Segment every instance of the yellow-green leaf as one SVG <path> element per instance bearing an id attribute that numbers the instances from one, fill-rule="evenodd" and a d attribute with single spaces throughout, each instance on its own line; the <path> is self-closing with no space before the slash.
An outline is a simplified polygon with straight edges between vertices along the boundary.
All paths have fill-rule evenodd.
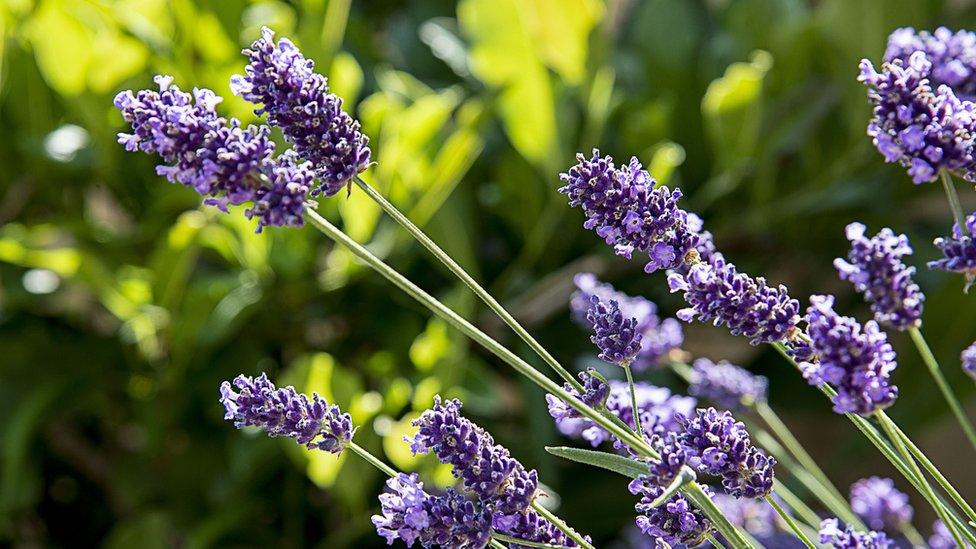
<path id="1" fill-rule="evenodd" d="M 47 82 L 62 95 L 73 96 L 85 91 L 87 77 L 93 58 L 93 31 L 70 14 L 63 3 L 57 0 L 44 0 L 27 24 L 27 35 L 33 47 L 39 70 Z"/>
<path id="2" fill-rule="evenodd" d="M 518 4 L 532 34 L 539 56 L 565 80 L 571 84 L 579 84 L 585 75 L 590 32 L 602 17 L 604 10 L 603 4 L 596 0 L 528 0 Z"/>

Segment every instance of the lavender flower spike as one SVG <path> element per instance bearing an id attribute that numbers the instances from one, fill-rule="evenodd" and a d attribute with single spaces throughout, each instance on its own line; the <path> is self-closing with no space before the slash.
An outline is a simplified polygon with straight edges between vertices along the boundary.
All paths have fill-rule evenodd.
<path id="1" fill-rule="evenodd" d="M 913 515 L 913 509 L 906 494 L 896 489 L 892 479 L 873 476 L 855 482 L 850 489 L 850 500 L 852 510 L 866 522 L 867 526 L 875 530 L 885 530 L 897 532 L 906 524 L 911 522 Z"/>
<path id="2" fill-rule="evenodd" d="M 614 299 L 607 302 L 601 301 L 598 296 L 591 296 L 591 307 L 587 313 L 587 319 L 592 326 L 593 334 L 590 340 L 601 350 L 599 357 L 604 361 L 622 366 L 628 366 L 640 352 L 642 335 L 635 329 L 638 322 L 636 318 L 625 318 L 618 304 Z"/>
<path id="3" fill-rule="evenodd" d="M 662 362 L 672 350 L 680 347 L 683 341 L 681 323 L 673 318 L 658 318 L 656 304 L 649 300 L 638 296 L 631 296 L 616 290 L 610 284 L 602 283 L 591 273 L 579 273 L 573 278 L 577 289 L 570 300 L 570 307 L 574 321 L 588 329 L 594 328 L 587 318 L 587 314 L 593 304 L 591 299 L 596 296 L 602 301 L 616 301 L 623 316 L 637 319 L 635 331 L 640 334 L 641 343 L 639 351 L 630 366 L 636 373 L 660 366 Z"/>
<path id="4" fill-rule="evenodd" d="M 942 520 L 936 520 L 933 524 L 933 533 L 928 539 L 929 549 L 959 549 L 952 534 Z M 972 545 L 967 542 L 966 549 L 972 549 Z"/>
<path id="5" fill-rule="evenodd" d="M 713 532 L 713 526 L 706 516 L 679 493 L 673 496 L 663 504 L 656 507 L 650 505 L 664 493 L 665 489 L 647 477 L 640 477 L 635 481 L 630 483 L 629 488 L 632 494 L 641 496 L 641 501 L 634 506 L 637 513 L 636 524 L 642 533 L 661 540 L 671 545 L 684 545 L 688 547 L 695 547 L 701 544 L 707 535 Z M 701 485 L 702 490 L 710 497 L 711 493 L 707 486 Z"/>
<path id="6" fill-rule="evenodd" d="M 974 342 L 961 353 L 962 370 L 975 380 L 976 380 L 976 342 Z"/>
<path id="7" fill-rule="evenodd" d="M 759 449 L 753 446 L 750 437 L 742 423 L 735 420 L 729 411 L 719 413 L 715 408 L 698 409 L 694 416 L 677 418 L 684 428 L 679 436 L 681 443 L 689 457 L 689 463 L 699 472 L 722 477 L 722 486 L 728 494 L 734 497 L 761 498 L 771 493 L 773 486 L 775 459 L 767 456 Z"/>
<path id="8" fill-rule="evenodd" d="M 861 532 L 855 531 L 849 524 L 844 530 L 840 529 L 837 518 L 830 518 L 821 522 L 819 534 L 819 542 L 830 546 L 836 549 L 886 549 L 895 545 L 884 533 L 875 531 Z"/>
<path id="9" fill-rule="evenodd" d="M 757 402 L 764 402 L 767 397 L 768 381 L 766 377 L 754 375 L 742 368 L 725 361 L 715 363 L 706 358 L 700 358 L 695 360 L 692 366 L 692 376 L 689 388 L 689 393 L 694 396 L 707 399 L 729 410 L 738 410 Z"/>
<path id="10" fill-rule="evenodd" d="M 688 322 L 697 317 L 702 321 L 710 321 L 717 326 L 725 325 L 733 335 L 743 335 L 749 338 L 751 344 L 780 342 L 795 337 L 799 317 L 799 302 L 790 297 L 785 286 L 770 287 L 763 277 L 753 278 L 744 273 L 739 273 L 734 265 L 728 263 L 720 256 L 713 260 L 713 264 L 699 263 L 692 266 L 687 274 L 671 273 L 667 279 L 671 292 L 682 292 L 690 307 L 678 311 L 677 317 Z"/>
<path id="11" fill-rule="evenodd" d="M 311 449 L 317 449 L 336 454 L 340 453 L 350 442 L 354 433 L 351 417 L 334 405 L 330 405 L 314 392 L 311 398 L 295 391 L 294 387 L 277 388 L 264 373 L 257 378 L 241 375 L 234 378 L 233 385 L 225 380 L 220 387 L 221 401 L 226 410 L 225 419 L 234 421 L 235 427 L 240 428 L 251 426 L 260 428 L 272 437 L 289 437 Z"/>
<path id="12" fill-rule="evenodd" d="M 967 216 L 964 227 L 959 227 L 957 223 L 953 225 L 952 236 L 935 238 L 934 245 L 943 253 L 943 258 L 927 263 L 928 268 L 943 271 L 960 273 L 965 275 L 967 291 L 976 279 L 976 232 L 976 213 Z"/>
<path id="13" fill-rule="evenodd" d="M 424 547 L 449 547 L 461 549 L 481 549 L 487 546 L 491 538 L 491 517 L 485 509 L 451 488 L 444 495 L 436 496 L 426 492 L 416 473 L 408 475 L 401 473 L 385 482 L 389 492 L 379 495 L 382 514 L 373 516 L 372 521 L 378 532 L 391 545 L 399 538 L 409 547 L 418 542 Z"/>
<path id="14" fill-rule="evenodd" d="M 884 58 L 888 62 L 899 59 L 906 63 L 917 50 L 923 52 L 932 65 L 929 76 L 934 86 L 946 85 L 952 88 L 954 93 L 962 99 L 971 100 L 976 96 L 976 34 L 963 30 L 954 33 L 945 27 L 940 27 L 933 32 L 921 31 L 916 33 L 915 29 L 908 27 L 894 30 L 889 37 Z"/>
<path id="15" fill-rule="evenodd" d="M 895 354 L 884 333 L 873 320 L 861 326 L 855 319 L 838 315 L 833 309 L 834 297 L 816 295 L 811 297 L 807 317 L 810 343 L 801 349 L 797 356 L 803 361 L 800 365 L 804 376 L 811 385 L 831 384 L 838 393 L 833 399 L 835 412 L 868 415 L 890 406 L 897 398 L 898 389 L 890 383 L 890 375 L 897 366 Z"/>
<path id="16" fill-rule="evenodd" d="M 916 184 L 934 181 L 941 169 L 959 173 L 970 182 L 975 179 L 973 151 L 975 135 L 976 115 L 973 104 L 959 99 L 948 86 L 942 85 L 934 92 L 929 80 L 932 64 L 923 52 L 915 52 L 905 61 L 898 59 L 883 64 L 881 72 L 877 72 L 869 60 L 862 60 L 858 80 L 868 86 L 874 116 L 866 131 L 887 162 L 897 162 L 908 168 L 908 174 Z"/>
<path id="17" fill-rule="evenodd" d="M 533 510 L 529 509 L 516 516 L 513 524 L 502 530 L 503 533 L 518 539 L 532 542 L 546 544 L 561 547 L 577 547 L 577 544 L 553 524 Z M 532 549 L 527 546 L 511 543 L 509 549 Z M 589 536 L 585 536 L 585 540 L 590 540 Z"/>
<path id="18" fill-rule="evenodd" d="M 262 36 L 243 52 L 250 60 L 243 75 L 235 75 L 231 81 L 232 92 L 250 102 L 262 105 L 255 113 L 265 114 L 270 124 L 280 127 L 286 139 L 301 157 L 312 163 L 320 185 L 312 191 L 313 196 L 323 192 L 330 197 L 350 183 L 353 177 L 368 168 L 371 154 L 368 144 L 368 137 L 361 133 L 359 123 L 342 109 L 342 100 L 329 92 L 326 78 L 314 71 L 314 62 L 305 58 L 293 43 L 284 37 L 275 44 L 273 32 L 265 26 L 262 30 Z"/>
<path id="19" fill-rule="evenodd" d="M 634 250 L 648 255 L 649 260 L 645 267 L 647 273 L 662 269 L 676 269 L 698 260 L 699 235 L 687 226 L 688 214 L 676 205 L 682 195 L 679 189 L 671 190 L 666 187 L 655 187 L 656 183 L 635 157 L 625 166 L 617 168 L 609 156 L 601 158 L 598 150 L 594 149 L 592 158 L 588 159 L 582 154 L 577 154 L 577 164 L 559 177 L 567 184 L 558 190 L 568 196 L 570 206 L 580 207 L 586 217 L 584 227 L 593 230 L 615 249 L 616 253 L 630 259 Z"/>
<path id="20" fill-rule="evenodd" d="M 476 495 L 493 515 L 494 528 L 503 530 L 514 525 L 518 519 L 517 515 L 525 511 L 535 497 L 538 483 L 536 470 L 527 471 L 522 464 L 512 457 L 507 449 L 495 443 L 491 435 L 460 414 L 461 404 L 458 400 L 441 401 L 440 397 L 435 397 L 434 406 L 426 411 L 412 424 L 420 429 L 410 442 L 414 454 L 433 452 L 441 463 L 452 465 L 454 476 L 462 481 L 465 488 Z"/>
<path id="21" fill-rule="evenodd" d="M 187 186 L 206 198 L 204 202 L 227 211 L 227 206 L 253 201 L 254 205 L 245 215 L 259 218 L 257 233 L 266 225 L 301 226 L 303 221 L 304 202 L 312 176 L 307 165 L 297 163 L 287 154 L 273 158 L 274 146 L 267 127 L 243 126 L 235 119 L 228 120 L 218 116 L 214 108 L 222 99 L 207 89 L 194 89 L 192 97 L 172 84 L 172 77 L 156 76 L 161 91 L 141 90 L 135 94 L 131 91 L 123 91 L 116 96 L 115 105 L 132 128 L 133 134 L 119 133 L 119 141 L 127 150 L 159 155 L 163 161 L 155 170 L 172 182 Z"/>
<path id="22" fill-rule="evenodd" d="M 848 261 L 838 258 L 833 262 L 841 278 L 850 281 L 865 297 L 871 304 L 876 319 L 880 324 L 899 330 L 920 326 L 924 296 L 912 279 L 916 269 L 905 265 L 901 258 L 913 254 L 906 235 L 895 235 L 891 229 L 885 228 L 872 238 L 865 238 L 866 226 L 860 223 L 851 223 L 846 228 L 846 235 L 851 244 Z"/>

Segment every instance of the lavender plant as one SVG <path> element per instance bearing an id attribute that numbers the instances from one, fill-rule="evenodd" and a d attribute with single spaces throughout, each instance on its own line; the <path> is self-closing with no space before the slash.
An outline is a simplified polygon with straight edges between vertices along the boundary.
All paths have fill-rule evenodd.
<path id="1" fill-rule="evenodd" d="M 719 479 L 720 490 L 732 498 L 764 499 L 804 545 L 816 546 L 774 496 L 776 460 L 754 445 L 746 426 L 727 411 L 695 407 L 694 400 L 634 381 L 631 364 L 640 361 L 642 369 L 670 361 L 682 337 L 674 319 L 659 322 L 652 303 L 619 295 L 591 279 L 577 279 L 585 320 L 602 359 L 624 369 L 628 382 L 607 381 L 593 371 L 574 378 L 496 300 L 415 225 L 358 176 L 371 162 L 368 139 L 296 45 L 264 28 L 261 38 L 244 51 L 251 63 L 230 83 L 234 93 L 259 106 L 256 112 L 282 131 L 292 149 L 274 158 L 268 127 L 244 127 L 215 113 L 219 98 L 209 90 L 196 90 L 192 99 L 161 76 L 160 91 L 121 92 L 115 102 L 134 132 L 118 139 L 127 148 L 161 156 L 159 174 L 195 190 L 219 208 L 252 202 L 245 215 L 258 218 L 258 232 L 266 225 L 301 226 L 306 220 L 449 323 L 547 391 L 548 408 L 562 431 L 598 444 L 609 439 L 622 455 L 584 450 L 566 453 L 574 459 L 633 475 L 629 491 L 638 496 L 636 526 L 657 542 L 698 545 L 718 534 L 733 548 L 752 544 L 713 500 L 717 494 L 697 476 Z M 702 320 L 748 338 L 752 345 L 771 344 L 792 360 L 810 382 L 832 399 L 835 411 L 848 417 L 931 504 L 958 546 L 976 538 L 957 511 L 976 521 L 976 513 L 883 410 L 894 403 L 898 392 L 889 379 L 896 365 L 894 351 L 875 321 L 863 324 L 835 313 L 831 296 L 813 296 L 806 317 L 785 287 L 741 272 L 720 253 L 699 218 L 678 206 L 682 191 L 658 185 L 635 157 L 620 167 L 596 150 L 560 176 L 570 205 L 582 209 L 586 223 L 622 257 L 646 256 L 645 273 L 666 270 L 669 290 L 680 293 L 689 306 L 675 314 L 682 321 Z M 415 422 L 418 432 L 410 441 L 413 452 L 432 453 L 451 468 L 461 487 L 435 496 L 415 476 L 398 473 L 354 443 L 351 417 L 319 397 L 302 395 L 289 387 L 278 389 L 263 375 L 256 379 L 243 376 L 221 386 L 221 402 L 237 427 L 255 426 L 272 436 L 286 436 L 312 449 L 336 453 L 349 449 L 391 476 L 373 524 L 386 540 L 431 546 L 592 547 L 592 543 L 538 503 L 538 478 L 482 429 L 460 414 L 461 402 L 439 400 Z M 965 87 L 967 36 L 947 37 L 940 30 L 937 37 L 956 48 L 937 60 L 929 36 L 899 37 L 900 48 L 879 73 L 864 61 L 860 78 L 876 108 L 868 131 L 887 160 L 903 163 L 916 183 L 931 181 L 940 173 L 956 219 L 959 242 L 968 238 L 948 172 L 972 178 L 973 105 L 958 99 L 950 85 Z M 562 387 L 398 273 L 313 210 L 309 197 L 334 195 L 356 183 L 508 324 L 566 382 Z M 889 231 L 869 240 L 852 224 L 850 262 L 838 262 L 842 275 L 868 296 L 881 323 L 917 332 L 923 297 L 901 260 L 908 245 Z M 696 394 L 737 410 L 765 407 L 766 384 L 730 365 L 699 362 L 691 369 L 673 368 L 691 379 Z M 880 532 L 861 533 L 830 518 L 821 524 L 819 541 L 838 547 L 887 547 L 891 542 Z M 920 468 L 924 467 L 959 509 L 949 508 L 931 486 Z M 780 435 L 799 461 L 809 458 L 793 437 Z M 887 440 L 862 416 L 873 416 L 887 436 Z M 921 43 L 904 61 L 894 58 Z M 929 77 L 945 81 L 933 92 Z M 837 502 L 829 493 L 823 501 L 829 507 Z"/>

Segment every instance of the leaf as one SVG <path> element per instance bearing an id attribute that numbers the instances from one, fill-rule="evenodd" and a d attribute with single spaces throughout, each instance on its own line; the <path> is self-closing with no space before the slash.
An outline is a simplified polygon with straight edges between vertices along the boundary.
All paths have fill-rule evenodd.
<path id="1" fill-rule="evenodd" d="M 356 59 L 350 54 L 344 51 L 336 54 L 329 72 L 329 85 L 333 93 L 343 99 L 343 109 L 351 114 L 363 85 L 364 77 L 363 71 Z"/>
<path id="2" fill-rule="evenodd" d="M 569 447 L 545 447 L 546 451 L 553 455 L 576 462 L 601 468 L 632 478 L 647 474 L 648 468 L 646 464 L 636 460 L 615 454 L 600 451 Z"/>
<path id="3" fill-rule="evenodd" d="M 594 0 L 529 0 L 518 4 L 528 23 L 540 58 L 570 84 L 575 85 L 580 83 L 585 75 L 590 33 L 602 17 L 605 10 L 603 4 Z"/>
<path id="4" fill-rule="evenodd" d="M 127 78 L 137 74 L 145 68 L 149 55 L 149 51 L 140 41 L 112 30 L 106 30 L 96 35 L 93 47 L 94 51 L 91 70 L 88 76 L 89 87 L 95 92 L 104 93 L 114 91 L 117 85 Z"/>
<path id="5" fill-rule="evenodd" d="M 382 445 L 386 456 L 396 469 L 409 471 L 416 469 L 417 465 L 423 457 L 422 455 L 414 455 L 410 449 L 410 445 L 403 438 L 415 435 L 416 429 L 411 422 L 420 415 L 412 412 L 390 426 L 388 432 L 384 434 Z"/>
<path id="6" fill-rule="evenodd" d="M 521 72 L 526 64 L 538 63 L 530 36 L 526 32 L 519 15 L 518 4 L 513 0 L 464 0 L 457 8 L 458 21 L 463 34 L 471 41 L 470 64 L 473 72 L 479 79 L 488 84 L 498 86 L 521 77 Z"/>
<path id="7" fill-rule="evenodd" d="M 71 15 L 62 2 L 55 0 L 45 0 L 27 23 L 27 34 L 33 46 L 39 70 L 47 82 L 62 95 L 71 96 L 77 95 L 85 91 L 87 77 L 93 58 L 93 31 Z"/>
<path id="8" fill-rule="evenodd" d="M 514 147 L 529 160 L 548 171 L 549 165 L 556 156 L 556 128 L 554 96 L 550 76 L 541 64 L 536 63 L 526 66 L 521 76 L 503 91 L 499 98 L 499 108 L 506 132 Z"/>
<path id="9" fill-rule="evenodd" d="M 753 157 L 757 147 L 762 110 L 762 90 L 765 77 L 773 63 L 773 57 L 767 52 L 759 50 L 752 54 L 749 62 L 737 62 L 729 66 L 723 76 L 713 81 L 706 91 L 701 103 L 702 112 L 711 141 L 718 154 L 720 161 L 720 168 L 727 169 L 733 168 L 740 160 Z"/>

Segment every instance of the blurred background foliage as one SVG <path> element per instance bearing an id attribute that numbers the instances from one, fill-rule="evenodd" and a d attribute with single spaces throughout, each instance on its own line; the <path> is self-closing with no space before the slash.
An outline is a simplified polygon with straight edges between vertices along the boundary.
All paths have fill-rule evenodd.
<path id="1" fill-rule="evenodd" d="M 587 337 L 569 322 L 565 309 L 573 273 L 587 269 L 675 311 L 663 279 L 613 257 L 556 192 L 558 173 L 573 163 L 573 154 L 597 146 L 622 161 L 634 153 L 662 183 L 681 186 L 728 256 L 746 270 L 789 285 L 796 297 L 836 291 L 842 310 L 866 320 L 869 311 L 833 273 L 830 260 L 846 251 L 843 225 L 856 219 L 910 234 L 919 266 L 934 255 L 930 240 L 948 229 L 948 211 L 937 186 L 914 187 L 900 168 L 884 164 L 863 133 L 870 108 L 855 78 L 860 57 L 880 58 L 888 32 L 899 26 L 973 28 L 976 12 L 970 0 L 528 0 L 264 1 L 226 0 L 3 0 L 0 14 L 0 540 L 23 546 L 379 546 L 369 521 L 383 479 L 355 458 L 310 453 L 284 442 L 237 431 L 223 421 L 216 386 L 236 374 L 267 371 L 275 379 L 338 401 L 362 427 L 356 439 L 402 469 L 421 470 L 431 482 L 449 483 L 449 472 L 410 454 L 402 439 L 411 418 L 438 393 L 464 398 L 467 410 L 562 496 L 562 515 L 604 544 L 632 522 L 632 502 L 621 479 L 555 461 L 542 447 L 559 441 L 539 392 L 310 229 L 254 231 L 253 223 L 200 206 L 196 194 L 155 177 L 151 159 L 125 153 L 114 141 L 122 123 L 110 100 L 120 89 L 150 87 L 153 73 L 173 74 L 181 87 L 206 86 L 225 96 L 222 112 L 254 123 L 250 107 L 229 93 L 228 78 L 244 66 L 239 52 L 265 25 L 295 39 L 363 123 L 379 163 L 365 175 L 514 311 L 562 361 L 579 366 L 594 361 Z M 870 447 L 775 355 L 707 326 L 690 326 L 685 347 L 694 355 L 735 360 L 772 378 L 772 402 L 842 486 L 864 474 L 889 472 Z M 402 271 L 528 358 L 530 353 L 360 192 L 322 202 L 322 211 Z M 976 479 L 953 449 L 959 436 L 907 339 L 895 333 L 903 395 L 893 412 L 970 497 L 976 497 Z M 958 352 L 975 338 L 973 297 L 962 296 L 960 279 L 923 270 L 917 276 L 928 297 L 925 329 L 958 393 L 972 406 L 974 387 L 958 370 Z M 674 379 L 658 372 L 648 378 L 684 390 Z M 972 191 L 962 197 L 974 209 Z"/>

